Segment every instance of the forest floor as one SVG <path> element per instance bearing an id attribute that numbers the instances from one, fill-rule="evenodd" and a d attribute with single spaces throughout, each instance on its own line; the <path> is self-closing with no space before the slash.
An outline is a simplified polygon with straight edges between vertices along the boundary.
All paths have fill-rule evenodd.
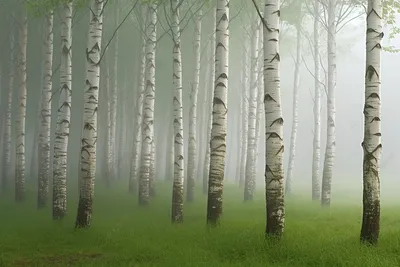
<path id="1" fill-rule="evenodd" d="M 399 207 L 387 205 L 382 207 L 381 233 L 379 246 L 372 248 L 360 245 L 359 238 L 361 215 L 361 203 L 348 205 L 334 202 L 329 210 L 321 210 L 319 203 L 311 203 L 307 198 L 299 197 L 287 199 L 285 235 L 281 241 L 264 239 L 265 220 L 265 209 L 264 196 L 260 190 L 252 203 L 242 203 L 242 192 L 232 186 L 226 186 L 223 219 L 219 228 L 209 230 L 205 225 L 206 198 L 198 192 L 196 201 L 185 205 L 185 216 L 183 225 L 170 225 L 170 186 L 158 184 L 158 195 L 148 207 L 137 207 L 137 195 L 130 195 L 119 184 L 110 190 L 100 187 L 96 188 L 96 192 L 92 228 L 85 230 L 74 230 L 74 222 L 76 213 L 77 195 L 71 193 L 68 205 L 68 214 L 64 221 L 58 222 L 51 221 L 51 208 L 37 211 L 35 192 L 30 192 L 25 203 L 15 205 L 11 200 L 11 195 L 0 196 L 0 266 L 14 266 L 18 267 L 31 266 L 45 267 L 68 266 L 123 267 L 127 266 L 148 267 L 152 266 L 163 267 L 222 267 L 226 266 L 237 267 L 313 267 L 343 266 L 354 267 L 389 267 L 400 266 L 400 216 Z"/>

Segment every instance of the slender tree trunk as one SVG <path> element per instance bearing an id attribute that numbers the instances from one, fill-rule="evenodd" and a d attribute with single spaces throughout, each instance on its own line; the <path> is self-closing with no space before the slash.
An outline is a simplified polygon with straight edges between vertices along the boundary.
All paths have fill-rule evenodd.
<path id="1" fill-rule="evenodd" d="M 203 185 L 203 194 L 208 194 L 208 185 L 210 173 L 210 164 L 211 146 L 210 141 L 211 143 L 211 135 L 212 123 L 213 113 L 212 115 L 215 83 L 215 66 L 216 44 L 216 32 L 214 29 L 216 29 L 216 11 L 213 11 L 213 32 L 211 41 L 211 45 L 210 52 L 211 50 L 210 64 L 211 68 L 210 69 L 211 73 L 210 74 L 209 99 L 208 97 L 209 103 L 209 113 L 206 117 L 207 123 L 207 137 L 205 157 L 204 162 Z"/>
<path id="2" fill-rule="evenodd" d="M 156 143 L 155 134 L 155 123 L 153 122 L 154 125 L 153 134 L 151 146 L 151 152 L 152 158 L 150 162 L 149 181 L 149 196 L 151 197 L 155 197 L 156 195 L 155 183 L 156 175 L 156 166 L 155 168 L 156 160 L 156 148 L 155 141 Z"/>
<path id="3" fill-rule="evenodd" d="M 62 219 L 66 215 L 67 201 L 67 192 L 66 188 L 67 174 L 67 158 L 69 137 L 71 113 L 71 102 L 72 70 L 72 52 L 71 48 L 72 40 L 72 1 L 64 3 L 61 15 L 61 51 L 60 74 L 60 94 L 58 114 L 55 136 L 55 141 L 53 157 L 53 207 L 52 211 L 54 220 Z"/>
<path id="4" fill-rule="evenodd" d="M 51 105 L 52 83 L 52 71 L 53 49 L 53 11 L 50 11 L 46 17 L 45 34 L 45 40 L 44 44 L 45 50 L 45 55 L 43 69 L 43 85 L 41 99 L 40 127 L 39 142 L 39 154 L 40 160 L 39 160 L 38 183 L 38 197 L 37 202 L 38 208 L 46 207 L 48 200 L 50 173 L 50 143 L 51 121 Z"/>
<path id="5" fill-rule="evenodd" d="M 217 0 L 216 19 L 216 33 L 215 68 L 215 82 L 213 102 L 213 121 L 211 133 L 210 150 L 211 148 L 210 159 L 210 168 L 208 188 L 207 219 L 208 225 L 215 226 L 219 223 L 222 212 L 223 188 L 224 172 L 226 152 L 227 116 L 227 105 L 229 58 L 229 0 Z"/>
<path id="6" fill-rule="evenodd" d="M 179 223 L 183 222 L 183 215 L 184 173 L 184 150 L 183 127 L 182 89 L 182 81 L 181 48 L 179 10 L 179 0 L 171 0 L 171 4 L 172 20 L 171 24 L 173 41 L 173 83 L 174 87 L 173 94 L 174 122 L 173 120 L 174 128 L 174 153 L 175 157 L 174 164 L 174 175 L 172 199 L 172 210 L 171 219 L 173 223 Z"/>
<path id="7" fill-rule="evenodd" d="M 290 144 L 289 159 L 287 173 L 285 188 L 285 193 L 290 196 L 291 192 L 292 175 L 295 161 L 296 151 L 296 144 L 298 121 L 298 100 L 299 96 L 300 76 L 301 54 L 301 20 L 300 18 L 296 28 L 296 58 L 295 65 L 294 82 L 293 89 L 292 120 L 292 124 Z"/>
<path id="8" fill-rule="evenodd" d="M 188 158 L 187 189 L 187 201 L 191 203 L 194 199 L 195 184 L 195 180 L 197 172 L 196 166 L 197 148 L 197 105 L 198 91 L 200 79 L 200 63 L 201 65 L 200 56 L 201 34 L 201 26 L 202 10 L 199 10 L 194 19 L 195 28 L 194 30 L 195 38 L 194 43 L 195 65 L 194 77 L 192 86 L 190 94 L 190 98 L 191 104 L 189 112 L 189 121 Z"/>
<path id="9" fill-rule="evenodd" d="M 134 129 L 135 134 L 134 134 L 132 159 L 131 166 L 130 178 L 129 183 L 129 192 L 131 193 L 136 192 L 137 188 L 138 164 L 140 154 L 141 144 L 141 130 L 142 130 L 141 126 L 143 118 L 142 117 L 143 102 L 145 83 L 145 73 L 146 53 L 145 55 L 146 49 L 146 36 L 142 36 L 142 41 L 141 58 L 139 79 L 138 96 L 136 100 L 136 117 Z"/>
<path id="10" fill-rule="evenodd" d="M 107 97 L 107 151 L 107 171 L 105 180 L 107 188 L 108 187 L 112 186 L 111 185 L 112 174 L 114 169 L 113 167 L 114 161 L 113 162 L 114 157 L 113 148 L 112 133 L 112 129 L 113 125 L 111 119 L 111 105 L 112 99 L 110 83 L 110 69 L 109 65 L 106 60 L 105 63 L 105 69 L 106 67 L 105 73 L 106 77 L 105 78 L 105 85 Z"/>
<path id="11" fill-rule="evenodd" d="M 82 134 L 81 144 L 80 171 L 80 190 L 78 209 L 76 220 L 75 227 L 84 228 L 90 227 L 92 218 L 92 208 L 94 192 L 94 188 L 96 164 L 97 120 L 98 96 L 100 74 L 100 64 L 102 32 L 103 12 L 104 0 L 91 0 L 91 8 L 89 30 L 89 35 L 87 47 L 86 74 L 86 84 L 84 94 L 84 112 Z"/>
<path id="12" fill-rule="evenodd" d="M 111 125 L 109 143 L 110 148 L 109 153 L 109 161 L 110 163 L 108 173 L 111 181 L 117 179 L 118 172 L 116 169 L 116 130 L 117 120 L 118 98 L 118 64 L 119 42 L 119 36 L 118 31 L 114 37 L 114 50 L 113 67 L 112 78 L 113 84 L 110 91 L 110 119 Z M 119 21 L 119 8 L 118 4 L 115 4 L 115 27 L 118 27 Z"/>
<path id="13" fill-rule="evenodd" d="M 10 51 L 9 74 L 9 79 L 7 99 L 7 106 L 5 126 L 4 147 L 4 155 L 2 159 L 3 163 L 1 188 L 4 193 L 8 188 L 9 181 L 10 175 L 11 159 L 12 121 L 12 105 L 14 86 L 15 67 L 14 56 L 14 44 L 15 46 L 14 37 L 14 30 L 13 32 L 14 27 L 12 26 L 10 37 Z"/>
<path id="14" fill-rule="evenodd" d="M 377 244 L 379 236 L 380 224 L 380 163 L 382 146 L 381 141 L 381 90 L 380 86 L 381 82 L 381 44 L 383 35 L 382 20 L 382 0 L 368 0 L 367 18 L 366 57 L 365 92 L 364 119 L 364 140 L 362 144 L 364 154 L 363 165 L 363 210 L 362 225 L 360 237 L 361 241 L 371 244 Z"/>
<path id="15" fill-rule="evenodd" d="M 143 113 L 142 130 L 141 164 L 139 182 L 139 205 L 147 205 L 149 202 L 149 188 L 150 170 L 152 158 L 151 147 L 154 128 L 154 110 L 155 88 L 155 65 L 156 43 L 157 3 L 151 3 L 153 4 L 148 4 L 146 32 L 146 70 L 145 68 L 146 76 L 146 86 L 144 94 L 144 101 L 142 113 Z"/>
<path id="16" fill-rule="evenodd" d="M 26 78 L 27 74 L 26 67 L 27 36 L 28 32 L 27 15 L 25 10 L 23 10 L 21 17 L 19 33 L 19 47 L 20 49 L 18 70 L 19 78 L 19 82 L 18 113 L 16 124 L 16 167 L 15 190 L 15 200 L 18 202 L 24 201 L 25 197 L 25 131 L 26 109 L 26 105 L 27 87 Z"/>
<path id="17" fill-rule="evenodd" d="M 314 65 L 314 86 L 315 90 L 314 99 L 314 125 L 313 148 L 312 178 L 312 199 L 315 201 L 319 201 L 321 197 L 320 178 L 320 163 L 321 125 L 321 101 L 320 74 L 320 58 L 319 29 L 319 25 L 318 16 L 316 16 L 320 14 L 320 5 L 319 0 L 316 0 L 314 4 Z"/>
<path id="18" fill-rule="evenodd" d="M 335 154 L 335 117 L 336 113 L 335 108 L 335 93 L 337 72 L 336 69 L 336 19 L 335 21 L 336 13 L 336 0 L 329 0 L 328 7 L 328 86 L 327 109 L 327 138 L 323 171 L 322 184 L 322 190 L 321 205 L 330 207 L 331 197 L 331 186 Z"/>
<path id="19" fill-rule="evenodd" d="M 258 19 L 256 19 L 253 28 L 251 43 L 251 62 L 250 89 L 249 106 L 248 129 L 248 142 L 247 151 L 245 180 L 244 197 L 244 201 L 248 201 L 253 199 L 254 189 L 254 181 L 255 177 L 253 176 L 255 167 L 256 147 L 256 127 L 258 95 L 257 87 L 258 83 L 258 56 L 259 34 Z"/>
<path id="20" fill-rule="evenodd" d="M 264 68 L 265 94 L 264 98 L 265 112 L 266 151 L 265 184 L 266 182 L 266 235 L 281 236 L 284 230 L 284 219 L 285 215 L 284 200 L 284 183 L 283 156 L 284 149 L 283 130 L 283 122 L 280 89 L 280 66 L 279 43 L 279 35 L 280 21 L 279 14 L 280 4 L 279 0 L 265 0 L 264 14 L 266 26 L 264 26 Z"/>
<path id="21" fill-rule="evenodd" d="M 242 59 L 243 64 L 242 67 L 242 88 L 243 86 L 242 97 L 243 108 L 242 111 L 242 139 L 241 143 L 243 148 L 241 154 L 240 170 L 240 174 L 239 187 L 243 187 L 245 183 L 246 164 L 248 149 L 248 132 L 249 122 L 248 124 L 249 118 L 249 100 L 248 96 L 249 92 L 249 66 L 247 48 L 249 46 L 247 37 L 245 39 L 245 43 L 242 52 L 243 52 Z"/>

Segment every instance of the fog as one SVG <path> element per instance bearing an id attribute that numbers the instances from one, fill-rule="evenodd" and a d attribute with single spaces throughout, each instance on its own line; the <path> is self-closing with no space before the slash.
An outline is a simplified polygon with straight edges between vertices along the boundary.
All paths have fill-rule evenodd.
<path id="1" fill-rule="evenodd" d="M 336 153 L 333 177 L 333 194 L 344 193 L 355 199 L 361 200 L 362 180 L 362 157 L 364 84 L 365 60 L 365 15 L 348 23 L 338 34 L 337 39 L 336 135 Z M 397 101 L 400 95 L 397 91 L 397 66 L 400 59 L 400 54 L 384 52 L 382 56 L 382 140 L 383 146 L 381 168 L 382 176 L 381 185 L 383 199 L 395 196 L 400 184 L 397 178 L 398 153 L 400 130 L 396 123 L 398 106 Z M 225 183 L 235 182 L 239 139 L 237 139 L 240 96 L 243 87 L 240 81 L 241 61 L 240 55 L 243 44 L 243 25 L 248 21 L 249 11 L 254 9 L 252 5 L 236 1 L 231 10 L 229 75 L 228 128 Z M 311 194 L 311 173 L 313 126 L 313 106 L 314 80 L 307 68 L 314 69 L 308 41 L 303 37 L 303 53 L 306 64 L 302 61 L 299 100 L 299 120 L 293 183 L 293 193 L 298 194 Z M 163 34 L 166 24 L 164 20 L 158 27 L 158 33 L 164 35 L 157 44 L 156 63 L 156 107 L 155 112 L 157 180 L 171 179 L 165 174 L 166 158 L 165 139 L 171 126 L 170 111 L 172 107 L 172 42 L 169 34 Z M 88 10 L 82 9 L 75 13 L 73 33 L 73 78 L 72 111 L 68 178 L 72 181 L 78 177 L 79 139 L 81 134 L 84 78 L 84 62 L 88 20 Z M 28 96 L 26 130 L 27 180 L 35 180 L 37 175 L 33 153 L 35 130 L 37 126 L 37 110 L 40 97 L 41 83 L 42 18 L 31 15 L 29 22 L 27 62 L 28 80 Z M 136 63 L 139 59 L 140 37 L 133 12 L 119 30 L 118 84 L 128 100 L 127 116 L 117 115 L 118 119 L 117 127 L 123 124 L 128 125 L 126 142 L 130 143 L 133 136 L 133 92 L 137 86 L 137 68 Z M 295 38 L 290 28 L 282 35 L 281 56 L 281 88 L 284 123 L 285 159 L 285 170 L 288 162 L 290 134 L 292 121 L 292 108 Z M 185 153 L 187 154 L 189 94 L 193 76 L 193 23 L 189 20 L 182 33 L 184 114 L 184 127 Z M 207 47 L 212 29 L 211 11 L 203 19 L 201 84 L 199 90 L 199 101 L 204 99 L 204 93 L 210 86 L 204 73 L 209 56 Z M 10 53 L 8 43 L 10 24 L 13 20 L 8 16 L 2 16 L 0 29 L 1 59 L 4 74 L 7 68 L 7 61 Z M 262 191 L 264 187 L 265 153 L 264 121 L 262 117 L 260 142 L 258 146 L 257 188 Z M 321 172 L 322 169 L 326 135 L 326 96 L 323 92 L 321 120 L 322 124 L 321 141 Z M 113 12 L 106 12 L 104 39 L 105 43 L 109 41 L 116 27 L 114 23 Z M 56 72 L 53 78 L 53 121 L 52 125 L 54 133 L 58 97 L 57 93 L 59 78 Z M 54 29 L 54 70 L 59 63 L 59 29 Z M 105 138 L 99 134 L 98 150 L 100 163 L 104 158 Z M 387 28 L 385 32 L 384 44 L 389 45 L 400 46 L 400 37 L 388 40 Z M 122 163 L 124 180 L 129 176 L 130 162 L 129 158 Z M 118 147 L 130 158 L 131 145 Z M 99 127 L 104 127 L 100 120 L 105 117 L 104 105 L 100 104 L 100 118 Z M 2 115 L 6 104 L 5 93 L 1 94 Z M 4 75 L 1 80 L 2 89 L 7 87 L 7 79 Z M 306 19 L 305 28 L 312 27 L 312 19 Z M 206 134 L 206 129 L 198 127 L 199 136 Z M 121 11 L 120 22 L 124 18 L 129 9 Z M 207 143 L 199 147 L 202 158 Z M 60 22 L 56 11 L 55 25 Z M 102 164 L 98 164 L 100 180 Z M 321 50 L 327 49 L 324 41 Z M 114 49 L 112 39 L 109 48 Z M 197 107 L 202 111 L 202 102 Z M 2 5 L 6 13 L 7 5 Z M 101 70 L 104 75 L 104 63 Z M 105 94 L 100 89 L 100 96 Z M 203 173 L 200 167 L 199 176 Z"/>

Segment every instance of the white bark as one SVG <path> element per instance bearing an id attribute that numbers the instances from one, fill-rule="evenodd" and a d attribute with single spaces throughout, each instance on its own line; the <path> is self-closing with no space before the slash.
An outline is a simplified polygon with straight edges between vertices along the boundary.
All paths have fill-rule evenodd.
<path id="1" fill-rule="evenodd" d="M 184 150 L 183 127 L 182 89 L 182 61 L 181 48 L 179 10 L 179 0 L 171 0 L 171 4 L 172 20 L 171 24 L 173 43 L 173 96 L 174 122 L 173 120 L 174 128 L 174 154 L 175 158 L 174 163 L 174 174 L 172 200 L 172 210 L 171 219 L 173 223 L 181 223 L 183 220 L 183 199 L 184 189 L 183 185 L 184 181 Z"/>
<path id="2" fill-rule="evenodd" d="M 11 174 L 10 169 L 11 171 L 11 155 L 12 121 L 12 103 L 13 97 L 15 69 L 14 54 L 14 46 L 15 44 L 14 35 L 15 34 L 10 34 L 10 48 L 11 54 L 10 52 L 9 73 L 9 79 L 7 99 L 7 106 L 5 126 L 4 143 L 4 155 L 2 159 L 3 161 L 3 171 L 2 175 L 1 188 L 3 192 L 8 189 L 9 179 Z M 13 33 L 13 27 L 11 31 Z"/>
<path id="3" fill-rule="evenodd" d="M 141 147 L 141 132 L 143 101 L 145 85 L 145 73 L 146 53 L 145 55 L 146 49 L 146 36 L 143 35 L 142 38 L 141 61 L 140 64 L 139 77 L 138 96 L 136 100 L 136 117 L 134 129 L 134 135 L 131 167 L 129 185 L 129 192 L 133 193 L 136 191 L 137 187 L 139 159 Z"/>
<path id="4" fill-rule="evenodd" d="M 222 203 L 224 172 L 226 152 L 227 117 L 227 105 L 229 58 L 229 0 L 217 0 L 216 19 L 215 79 L 213 103 L 213 115 L 210 146 L 211 151 L 210 158 L 210 167 L 208 191 L 207 216 L 207 221 L 209 225 L 218 225 L 222 211 Z"/>
<path id="5" fill-rule="evenodd" d="M 20 26 L 19 31 L 19 56 L 18 60 L 19 62 L 18 66 L 19 82 L 18 110 L 18 112 L 16 123 L 16 167 L 15 190 L 15 199 L 17 202 L 25 200 L 25 133 L 26 107 L 27 87 L 26 78 L 27 74 L 26 67 L 27 36 L 28 32 L 27 16 L 26 11 L 23 11 L 19 25 Z"/>
<path id="6" fill-rule="evenodd" d="M 265 173 L 266 193 L 266 213 L 267 217 L 266 234 L 279 236 L 283 234 L 285 213 L 284 202 L 284 185 L 283 154 L 284 150 L 283 129 L 283 121 L 281 104 L 280 85 L 280 66 L 279 43 L 279 36 L 280 20 L 279 16 L 280 0 L 265 0 L 264 13 L 265 18 L 264 33 L 264 70 L 265 94 L 264 98 L 265 112 L 266 151 L 266 157 L 265 161 L 266 165 Z"/>
<path id="7" fill-rule="evenodd" d="M 139 205 L 147 205 L 149 202 L 149 189 L 150 167 L 153 156 L 151 152 L 151 147 L 154 128 L 154 110 L 155 88 L 155 67 L 156 43 L 157 3 L 148 4 L 147 18 L 146 33 L 146 67 L 145 71 L 146 75 L 146 80 L 144 96 L 142 129 L 141 163 L 139 183 Z"/>
<path id="8" fill-rule="evenodd" d="M 190 94 L 189 126 L 188 153 L 188 157 L 187 188 L 187 201 L 192 202 L 194 199 L 195 179 L 197 172 L 196 166 L 197 150 L 197 105 L 198 91 L 200 79 L 200 56 L 201 34 L 201 24 L 202 10 L 200 9 L 194 18 L 194 22 L 195 26 L 194 32 L 195 38 L 194 43 L 195 65 L 194 77 Z"/>
<path id="9" fill-rule="evenodd" d="M 211 66 L 210 71 L 210 75 L 209 96 L 209 113 L 206 117 L 207 125 L 207 136 L 206 149 L 204 161 L 203 186 L 203 193 L 208 195 L 208 187 L 210 172 L 210 164 L 211 146 L 210 141 L 211 143 L 211 135 L 212 123 L 213 113 L 212 115 L 215 83 L 215 66 L 216 44 L 216 31 L 214 30 L 211 39 L 211 47 L 210 52 L 211 50 L 210 64 Z M 217 29 L 216 28 L 216 13 L 214 10 L 213 15 L 213 29 Z"/>
<path id="10" fill-rule="evenodd" d="M 86 78 L 84 96 L 84 108 L 82 134 L 81 143 L 80 166 L 80 194 L 76 222 L 75 226 L 81 228 L 89 227 L 91 225 L 92 213 L 92 208 L 94 192 L 94 187 L 96 167 L 96 152 L 97 130 L 98 94 L 99 90 L 100 72 L 101 42 L 102 36 L 103 8 L 104 0 L 92 0 L 91 7 L 88 42 L 86 52 Z"/>
<path id="11" fill-rule="evenodd" d="M 67 197 L 66 193 L 67 167 L 67 158 L 69 137 L 71 113 L 72 59 L 72 51 L 71 47 L 72 41 L 72 3 L 69 2 L 64 3 L 61 15 L 61 51 L 60 74 L 60 95 L 56 129 L 53 159 L 53 219 L 60 219 L 64 217 L 66 213 Z"/>
<path id="12" fill-rule="evenodd" d="M 248 54 L 247 47 L 249 47 L 248 40 L 246 37 L 242 52 L 243 53 L 242 58 L 242 82 L 241 84 L 243 88 L 242 97 L 242 101 L 243 105 L 242 110 L 242 138 L 241 142 L 242 146 L 241 157 L 240 177 L 239 182 L 240 187 L 243 187 L 245 182 L 246 163 L 248 150 L 248 131 L 249 123 L 248 125 L 249 117 L 249 62 L 249 58 Z"/>
<path id="13" fill-rule="evenodd" d="M 258 96 L 258 56 L 259 34 L 258 19 L 256 19 L 253 26 L 251 42 L 251 59 L 250 82 L 249 111 L 248 124 L 248 141 L 247 148 L 246 169 L 245 180 L 244 197 L 244 201 L 253 200 L 255 178 L 254 173 L 255 175 L 256 145 L 256 127 Z"/>
<path id="14" fill-rule="evenodd" d="M 379 235 L 380 207 L 380 165 L 382 145 L 381 142 L 381 50 L 381 44 L 383 35 L 382 18 L 382 0 L 368 0 L 367 19 L 366 44 L 366 62 L 365 85 L 364 126 L 364 140 L 362 144 L 364 154 L 363 165 L 363 214 L 361 234 L 361 240 L 373 244 L 377 244 Z"/>
<path id="15" fill-rule="evenodd" d="M 320 5 L 319 0 L 316 0 L 314 4 L 314 49 L 314 87 L 315 91 L 314 96 L 314 125 L 313 148 L 312 177 L 312 199 L 319 201 L 321 197 L 320 178 L 320 164 L 321 128 L 321 99 L 320 74 L 320 61 L 319 26 L 319 19 L 317 15 L 321 14 L 320 13 Z"/>
<path id="16" fill-rule="evenodd" d="M 118 31 L 114 37 L 114 51 L 113 66 L 112 79 L 113 83 L 111 87 L 110 94 L 110 120 L 111 126 L 109 134 L 110 134 L 109 143 L 110 148 L 109 149 L 109 163 L 110 161 L 108 173 L 110 180 L 114 180 L 117 178 L 116 161 L 116 126 L 117 122 L 118 92 L 118 65 L 119 43 L 119 36 Z M 119 8 L 118 4 L 115 4 L 115 27 L 117 27 L 119 23 Z"/>
<path id="17" fill-rule="evenodd" d="M 296 56 L 294 78 L 293 91 L 292 114 L 292 124 L 290 144 L 289 151 L 289 159 L 288 164 L 286 181 L 285 188 L 285 194 L 291 194 L 291 189 L 292 175 L 295 161 L 296 151 L 297 128 L 298 126 L 298 100 L 299 96 L 300 76 L 301 54 L 301 48 L 302 50 L 301 43 L 301 17 L 300 20 L 296 26 Z"/>
<path id="18" fill-rule="evenodd" d="M 331 186 L 335 154 L 335 120 L 336 115 L 335 106 L 335 94 L 337 74 L 336 65 L 336 22 L 336 4 L 337 0 L 329 0 L 328 7 L 328 85 L 327 108 L 327 135 L 322 182 L 322 190 L 321 205 L 326 206 L 330 206 L 331 198 Z"/>
<path id="19" fill-rule="evenodd" d="M 45 29 L 45 40 L 44 45 L 45 51 L 44 55 L 43 76 L 43 84 L 41 96 L 40 128 L 39 139 L 39 160 L 38 183 L 38 195 L 37 204 L 39 209 L 47 205 L 49 189 L 50 171 L 50 143 L 51 121 L 51 106 L 52 84 L 52 71 L 53 49 L 53 11 L 50 11 L 48 15 L 46 15 L 45 22 L 46 20 Z"/>

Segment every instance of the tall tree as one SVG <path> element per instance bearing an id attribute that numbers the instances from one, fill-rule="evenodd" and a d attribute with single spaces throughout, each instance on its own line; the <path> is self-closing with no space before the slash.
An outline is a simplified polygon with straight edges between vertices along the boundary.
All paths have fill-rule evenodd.
<path id="1" fill-rule="evenodd" d="M 202 10 L 200 9 L 194 16 L 194 23 L 195 27 L 194 32 L 194 44 L 195 64 L 195 68 L 193 82 L 191 86 L 190 98 L 189 123 L 188 155 L 187 186 L 187 201 L 192 202 L 194 199 L 196 170 L 196 158 L 198 154 L 197 147 L 197 103 L 198 91 L 200 79 L 200 71 L 201 55 L 200 51 L 201 39 L 201 26 Z"/>
<path id="2" fill-rule="evenodd" d="M 53 41 L 53 12 L 52 10 L 45 16 L 45 34 L 44 47 L 45 51 L 43 61 L 43 81 L 41 99 L 40 125 L 39 142 L 39 155 L 38 186 L 38 197 L 37 202 L 38 208 L 42 208 L 47 205 L 48 197 L 50 174 L 50 143 L 51 121 L 51 105 L 52 83 Z"/>
<path id="3" fill-rule="evenodd" d="M 15 67 L 15 61 L 14 57 L 15 53 L 15 43 L 13 30 L 14 28 L 13 23 L 11 27 L 10 42 L 10 50 L 9 73 L 7 102 L 7 106 L 5 126 L 4 145 L 3 149 L 4 151 L 4 155 L 2 159 L 3 160 L 1 188 L 3 192 L 7 190 L 10 176 L 11 164 L 11 151 L 12 129 L 12 104 L 14 87 Z"/>
<path id="4" fill-rule="evenodd" d="M 331 196 L 331 185 L 336 146 L 335 141 L 335 122 L 336 118 L 335 101 L 335 93 L 337 76 L 336 63 L 336 39 L 337 27 L 336 12 L 337 0 L 329 0 L 327 9 L 328 13 L 328 26 L 327 30 L 328 36 L 328 44 L 327 48 L 328 52 L 328 85 L 327 108 L 327 134 L 325 154 L 323 171 L 321 205 L 324 206 L 330 206 Z"/>
<path id="5" fill-rule="evenodd" d="M 378 241 L 380 226 L 380 162 L 382 146 L 381 141 L 381 54 L 383 33 L 382 22 L 382 0 L 368 0 L 367 17 L 366 46 L 366 62 L 365 85 L 364 122 L 364 139 L 362 146 L 364 154 L 363 165 L 363 211 L 362 224 L 360 240 L 375 245 Z"/>
<path id="6" fill-rule="evenodd" d="M 140 166 L 139 189 L 139 205 L 148 205 L 150 194 L 149 190 L 150 170 L 151 162 L 153 158 L 151 146 L 153 141 L 154 121 L 154 111 L 155 89 L 155 69 L 156 63 L 155 59 L 156 51 L 156 35 L 157 13 L 157 3 L 150 3 L 148 6 L 146 24 L 146 48 L 145 87 L 143 108 L 142 112 L 143 116 L 142 123 L 142 141 Z"/>
<path id="7" fill-rule="evenodd" d="M 245 180 L 244 197 L 244 201 L 252 200 L 254 195 L 255 173 L 256 150 L 257 146 L 256 141 L 256 129 L 258 94 L 258 59 L 259 51 L 258 53 L 259 45 L 259 19 L 255 13 L 255 17 L 253 21 L 251 43 L 251 54 L 250 87 L 249 101 L 248 124 L 248 135 L 246 167 Z"/>
<path id="8" fill-rule="evenodd" d="M 266 234 L 269 235 L 279 236 L 283 234 L 284 228 L 285 209 L 284 204 L 284 185 L 283 154 L 284 150 L 283 129 L 283 121 L 280 90 L 280 65 L 279 42 L 280 16 L 280 0 L 265 0 L 264 13 L 265 19 L 263 20 L 264 46 L 264 71 L 265 91 L 264 91 L 266 145 L 266 161 L 265 173 L 266 195 Z"/>
<path id="9" fill-rule="evenodd" d="M 211 151 L 210 156 L 210 167 L 208 189 L 207 216 L 207 223 L 211 226 L 216 226 L 219 222 L 222 211 L 223 184 L 226 152 L 227 116 L 227 105 L 229 58 L 229 6 L 230 0 L 217 0 L 216 17 L 216 30 L 215 77 L 213 104 L 213 121 L 211 133 L 210 147 Z"/>
<path id="10" fill-rule="evenodd" d="M 184 189 L 183 185 L 184 179 L 184 150 L 183 127 L 182 89 L 182 75 L 181 35 L 179 13 L 179 0 L 171 0 L 171 10 L 172 16 L 171 27 L 173 43 L 173 100 L 174 118 L 173 122 L 174 126 L 174 153 L 175 157 L 174 164 L 174 174 L 172 200 L 172 210 L 171 219 L 173 223 L 181 223 L 183 220 L 183 199 Z"/>
<path id="11" fill-rule="evenodd" d="M 314 5 L 314 30 L 313 34 L 314 40 L 313 54 L 314 60 L 314 106 L 313 110 L 314 116 L 314 124 L 313 147 L 312 177 L 312 199 L 315 201 L 319 201 L 321 196 L 320 179 L 320 161 L 321 127 L 321 98 L 320 75 L 320 29 L 320 24 L 318 15 L 321 13 L 319 0 L 315 0 Z"/>
<path id="12" fill-rule="evenodd" d="M 79 201 L 75 227 L 84 228 L 91 226 L 92 214 L 92 210 L 94 191 L 94 187 L 96 167 L 96 152 L 97 130 L 97 118 L 98 98 L 100 75 L 101 41 L 102 37 L 103 8 L 104 0 L 92 0 L 90 8 L 89 36 L 86 51 L 86 78 L 84 96 L 84 110 L 82 136 L 81 141 L 80 174 L 80 180 Z"/>
<path id="13" fill-rule="evenodd" d="M 54 220 L 62 219 L 66 215 L 67 201 L 67 192 L 66 188 L 67 174 L 67 160 L 71 113 L 72 65 L 72 52 L 71 48 L 72 42 L 72 11 L 73 7 L 71 1 L 67 1 L 63 5 L 61 13 L 61 49 L 60 72 L 60 94 L 56 128 L 53 158 L 53 202 L 52 211 Z"/>
<path id="14" fill-rule="evenodd" d="M 18 106 L 18 112 L 16 124 L 16 167 L 15 190 L 15 200 L 18 202 L 23 201 L 25 198 L 25 138 L 26 103 L 27 89 L 26 76 L 27 78 L 26 64 L 27 42 L 28 29 L 27 16 L 26 11 L 24 7 L 22 7 L 19 24 L 19 43 L 18 72 L 19 87 Z"/>

